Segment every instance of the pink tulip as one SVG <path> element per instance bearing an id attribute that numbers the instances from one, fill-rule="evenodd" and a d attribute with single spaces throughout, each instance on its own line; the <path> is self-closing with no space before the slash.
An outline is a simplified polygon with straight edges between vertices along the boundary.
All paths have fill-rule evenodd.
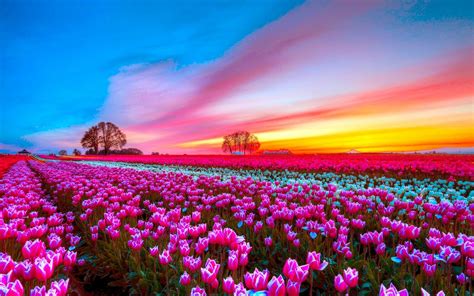
<path id="1" fill-rule="evenodd" d="M 289 296 L 298 296 L 300 292 L 300 290 L 301 282 L 296 282 L 289 280 L 287 284 L 286 291 L 288 295 Z"/>
<path id="2" fill-rule="evenodd" d="M 149 250 L 150 255 L 153 257 L 157 257 L 159 253 L 159 249 L 158 246 L 153 246 L 155 247 L 151 247 Z"/>
<path id="3" fill-rule="evenodd" d="M 264 240 L 265 246 L 268 247 L 272 246 L 272 238 L 270 237 L 266 237 Z"/>
<path id="4" fill-rule="evenodd" d="M 464 273 L 462 273 L 458 275 L 457 274 L 456 278 L 458 282 L 462 285 L 464 285 L 467 281 L 468 279 Z"/>
<path id="5" fill-rule="evenodd" d="M 65 280 L 61 279 L 58 281 L 53 281 L 51 284 L 51 289 L 53 289 L 57 292 L 56 295 L 62 296 L 67 295 L 69 280 L 70 279 Z"/>
<path id="6" fill-rule="evenodd" d="M 171 263 L 172 259 L 168 250 L 164 250 L 159 256 L 159 260 L 160 264 L 165 265 L 169 265 L 167 264 Z"/>
<path id="7" fill-rule="evenodd" d="M 208 258 L 207 260 L 204 268 L 201 268 L 201 273 L 202 279 L 204 283 L 211 284 L 217 277 L 219 271 L 220 265 L 220 264 L 215 263 L 217 262 L 213 260 Z"/>
<path id="8" fill-rule="evenodd" d="M 35 278 L 38 280 L 43 282 L 49 279 L 52 275 L 54 271 L 54 265 L 53 260 L 49 260 L 44 258 L 36 258 L 34 262 L 34 270 Z"/>
<path id="9" fill-rule="evenodd" d="M 255 268 L 254 272 L 252 273 L 247 272 L 244 276 L 245 284 L 247 287 L 249 289 L 257 291 L 261 291 L 266 289 L 270 274 L 268 270 L 260 271 L 259 270 Z"/>
<path id="10" fill-rule="evenodd" d="M 228 294 L 233 294 L 235 289 L 235 284 L 233 278 L 230 276 L 223 280 L 223 291 Z"/>
<path id="11" fill-rule="evenodd" d="M 67 251 L 64 256 L 64 265 L 69 267 L 70 266 L 74 265 L 76 262 L 77 257 L 77 253 L 72 251 Z"/>
<path id="12" fill-rule="evenodd" d="M 281 274 L 278 278 L 274 276 L 272 278 L 269 282 L 267 286 L 268 292 L 268 296 L 285 296 L 286 292 L 285 282 Z"/>
<path id="13" fill-rule="evenodd" d="M 309 269 L 309 265 L 305 265 L 299 266 L 295 259 L 288 258 L 284 265 L 283 272 L 284 275 L 294 282 L 301 282 L 305 281 L 309 273 L 308 271 Z"/>
<path id="14" fill-rule="evenodd" d="M 405 289 L 398 291 L 395 286 L 391 283 L 389 288 L 387 288 L 382 284 L 381 283 L 379 294 L 379 296 L 407 296 L 409 295 L 407 289 Z"/>
<path id="15" fill-rule="evenodd" d="M 15 265 L 14 261 L 12 259 L 9 255 L 4 253 L 0 253 L 0 273 L 6 274 L 12 270 L 14 269 Z"/>
<path id="16" fill-rule="evenodd" d="M 349 287 L 353 288 L 357 286 L 358 284 L 358 271 L 355 269 L 349 267 L 345 270 L 344 271 L 344 280 L 347 284 Z"/>
<path id="17" fill-rule="evenodd" d="M 2 287 L 2 284 L 0 284 L 0 293 L 1 295 L 10 296 L 23 296 L 24 294 L 24 290 L 23 286 L 19 280 L 14 280 L 16 281 L 11 281 L 6 284 L 6 285 Z"/>
<path id="18" fill-rule="evenodd" d="M 386 250 L 386 246 L 385 243 L 379 243 L 381 244 L 377 245 L 376 250 L 375 250 L 377 255 L 384 255 Z"/>
<path id="19" fill-rule="evenodd" d="M 26 260 L 20 262 L 15 265 L 14 270 L 15 275 L 23 277 L 24 279 L 28 281 L 33 279 L 34 277 L 34 270 L 33 265 L 30 260 Z"/>
<path id="20" fill-rule="evenodd" d="M 180 278 L 179 283 L 184 286 L 186 286 L 190 284 L 191 282 L 191 276 L 185 271 L 184 271 Z"/>
<path id="21" fill-rule="evenodd" d="M 422 269 L 426 275 L 430 277 L 434 276 L 434 275 L 436 271 L 436 264 L 432 264 L 424 263 Z"/>
<path id="22" fill-rule="evenodd" d="M 203 289 L 198 286 L 194 287 L 191 291 L 191 294 L 189 295 L 194 296 L 205 296 L 207 295 L 204 289 Z"/>
<path id="23" fill-rule="evenodd" d="M 240 284 L 235 285 L 234 296 L 246 296 L 248 295 L 248 291 L 247 290 L 242 283 L 238 283 Z"/>
<path id="24" fill-rule="evenodd" d="M 37 286 L 33 289 L 31 289 L 30 294 L 30 296 L 45 296 L 46 292 L 46 287 L 44 286 L 38 287 L 40 286 Z"/>
<path id="25" fill-rule="evenodd" d="M 237 255 L 231 254 L 229 254 L 227 268 L 232 271 L 236 270 L 238 268 L 239 264 L 238 260 Z"/>
<path id="26" fill-rule="evenodd" d="M 347 290 L 348 289 L 348 285 L 347 284 L 342 276 L 343 275 L 338 274 L 334 279 L 334 285 L 337 291 L 339 292 L 343 292 Z"/>
<path id="27" fill-rule="evenodd" d="M 242 266 L 246 266 L 248 263 L 248 254 L 244 253 L 245 254 L 241 254 L 239 258 L 239 265 Z"/>
<path id="28" fill-rule="evenodd" d="M 307 260 L 306 262 L 310 267 L 312 270 L 316 270 L 321 271 L 325 269 L 328 265 L 328 262 L 324 260 L 325 261 L 321 262 L 321 254 L 314 251 L 312 252 L 308 252 L 307 256 Z"/>
<path id="29" fill-rule="evenodd" d="M 23 245 L 22 249 L 22 253 L 25 258 L 29 259 L 33 259 L 39 257 L 43 257 L 45 254 L 46 248 L 45 243 L 38 239 L 37 239 L 33 241 L 28 241 Z"/>

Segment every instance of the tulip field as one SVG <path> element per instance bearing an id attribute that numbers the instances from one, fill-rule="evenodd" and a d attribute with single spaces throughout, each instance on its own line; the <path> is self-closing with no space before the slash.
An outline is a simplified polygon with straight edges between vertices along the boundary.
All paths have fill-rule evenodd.
<path id="1" fill-rule="evenodd" d="M 36 157 L 0 156 L 0 295 L 334 295 L 474 295 L 474 156 L 460 155 L 370 154 L 335 154 L 331 155 L 271 156 L 120 156 Z"/>

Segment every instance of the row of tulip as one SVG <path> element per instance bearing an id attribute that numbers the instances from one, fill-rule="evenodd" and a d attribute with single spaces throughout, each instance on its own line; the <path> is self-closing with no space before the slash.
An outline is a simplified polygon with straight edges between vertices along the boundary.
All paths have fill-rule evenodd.
<path id="1" fill-rule="evenodd" d="M 419 179 L 413 178 L 407 179 L 401 178 L 373 177 L 362 174 L 353 175 L 343 174 L 337 174 L 329 172 L 317 173 L 293 171 L 284 170 L 280 171 L 261 170 L 257 169 L 249 170 L 238 170 L 234 169 L 217 167 L 213 168 L 208 168 L 188 166 L 177 166 L 154 165 L 120 162 L 90 161 L 79 161 L 82 163 L 95 166 L 102 166 L 120 168 L 130 168 L 155 172 L 167 172 L 180 173 L 192 176 L 196 178 L 203 176 L 213 177 L 218 176 L 222 181 L 227 181 L 233 178 L 243 179 L 250 178 L 257 181 L 262 181 L 275 183 L 279 185 L 296 184 L 302 183 L 326 187 L 330 184 L 336 184 L 340 190 L 357 190 L 361 188 L 379 188 L 401 197 L 411 198 L 412 199 L 418 196 L 432 197 L 441 200 L 447 200 L 452 202 L 458 200 L 462 200 L 467 201 L 474 198 L 473 181 L 461 180 L 449 181 L 442 179 Z"/>
<path id="2" fill-rule="evenodd" d="M 65 212 L 73 212 L 78 218 L 75 225 L 83 237 L 83 244 L 79 247 L 80 259 L 86 265 L 76 267 L 75 271 L 78 275 L 93 272 L 99 277 L 108 277 L 111 285 L 121 287 L 131 293 L 144 294 L 159 292 L 170 294 L 193 293 L 197 295 L 213 293 L 237 294 L 263 292 L 272 295 L 296 295 L 301 292 L 349 293 L 390 295 L 396 287 L 417 293 L 423 288 L 434 293 L 443 290 L 451 294 L 463 295 L 473 287 L 471 279 L 474 275 L 474 238 L 472 234 L 474 219 L 474 205 L 470 197 L 461 193 L 453 201 L 428 194 L 413 196 L 402 195 L 378 188 L 341 188 L 335 184 L 282 183 L 235 177 L 224 180 L 215 176 L 194 176 L 172 172 L 154 172 L 124 168 L 97 167 L 70 162 L 41 163 L 30 162 L 31 166 L 41 179 L 48 194 L 55 197 L 58 210 Z"/>
<path id="3" fill-rule="evenodd" d="M 23 160 L 27 160 L 29 158 L 28 156 L 16 155 L 6 155 L 0 154 L 0 179 L 6 171 L 14 164 L 19 161 Z"/>
<path id="4" fill-rule="evenodd" d="M 75 217 L 72 212 L 63 213 L 58 211 L 54 199 L 45 194 L 42 188 L 42 183 L 32 171 L 25 161 L 18 161 L 0 180 L 0 268 L 0 295 L 17 296 L 29 291 L 31 295 L 66 295 L 69 283 L 68 274 L 76 263 L 75 245 L 79 244 L 80 238 L 75 233 L 73 224 Z"/>
<path id="5" fill-rule="evenodd" d="M 474 155 L 448 155 L 398 154 L 323 154 L 321 155 L 278 155 L 236 156 L 222 155 L 202 156 L 150 155 L 144 156 L 122 155 L 112 155 L 106 156 L 96 155 L 56 157 L 52 156 L 41 156 L 50 159 L 80 160 L 99 161 L 126 162 L 134 163 L 189 166 L 206 167 L 223 167 L 239 169 L 284 170 L 292 170 L 310 172 L 325 172 L 357 174 L 364 174 L 397 177 L 442 178 L 453 180 L 458 179 L 474 180 Z"/>

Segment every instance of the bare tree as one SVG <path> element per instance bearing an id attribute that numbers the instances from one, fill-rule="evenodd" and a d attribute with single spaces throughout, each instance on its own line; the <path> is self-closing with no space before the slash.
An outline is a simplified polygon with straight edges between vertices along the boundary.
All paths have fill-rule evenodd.
<path id="1" fill-rule="evenodd" d="M 251 153 L 256 151 L 260 148 L 260 144 L 257 137 L 247 131 L 238 131 L 231 134 L 224 136 L 223 140 L 222 148 L 223 152 L 235 153 L 236 152 L 245 154 L 247 153 Z"/>
<path id="2" fill-rule="evenodd" d="M 253 134 L 247 134 L 249 135 L 245 137 L 244 142 L 244 151 L 247 151 L 248 153 L 252 153 L 256 151 L 260 148 L 260 143 L 257 137 Z"/>
<path id="3" fill-rule="evenodd" d="M 82 148 L 91 149 L 95 155 L 99 152 L 100 139 L 98 126 L 93 126 L 87 130 L 84 135 L 81 141 Z"/>
<path id="4" fill-rule="evenodd" d="M 232 138 L 232 135 L 226 135 L 225 137 L 224 135 L 224 140 L 222 146 L 223 153 L 224 152 L 228 152 L 232 154 L 234 150 Z"/>
<path id="5" fill-rule="evenodd" d="M 115 148 L 120 150 L 126 143 L 126 137 L 124 133 L 114 124 L 110 122 L 101 122 L 94 126 L 93 126 L 87 130 L 82 139 L 81 142 L 82 147 L 88 149 L 87 154 L 99 154 L 99 147 L 103 147 L 103 151 L 100 151 L 105 154 L 109 154 L 110 150 Z"/>
<path id="6" fill-rule="evenodd" d="M 114 124 L 110 122 L 100 122 L 97 126 L 99 130 L 100 138 L 100 142 L 104 150 L 104 154 L 108 154 L 111 149 L 114 148 L 121 149 L 126 143 L 126 137 L 124 133 Z"/>

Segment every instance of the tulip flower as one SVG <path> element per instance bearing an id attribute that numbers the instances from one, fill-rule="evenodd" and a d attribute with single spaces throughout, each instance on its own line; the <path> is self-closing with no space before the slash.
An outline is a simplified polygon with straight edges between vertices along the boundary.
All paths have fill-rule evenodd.
<path id="1" fill-rule="evenodd" d="M 348 289 L 348 285 L 347 284 L 342 276 L 343 275 L 338 274 L 334 279 L 334 285 L 337 291 L 339 292 L 343 292 L 347 290 Z"/>
<path id="2" fill-rule="evenodd" d="M 381 244 L 377 245 L 376 249 L 376 253 L 377 255 L 381 255 L 385 254 L 386 248 L 386 247 L 385 243 L 379 243 Z"/>
<path id="3" fill-rule="evenodd" d="M 0 253 L 0 273 L 6 274 L 12 270 L 14 269 L 15 265 L 14 261 L 12 259 L 9 255 L 4 253 Z"/>
<path id="4" fill-rule="evenodd" d="M 198 286 L 194 287 L 191 291 L 191 294 L 189 295 L 194 296 L 205 296 L 207 295 L 204 289 L 203 289 Z"/>
<path id="5" fill-rule="evenodd" d="M 30 290 L 30 296 L 45 296 L 46 292 L 46 287 L 44 286 L 38 287 L 40 286 L 35 286 L 35 288 Z"/>
<path id="6" fill-rule="evenodd" d="M 248 291 L 247 290 L 242 283 L 238 283 L 240 284 L 236 284 L 235 287 L 233 295 L 236 296 L 246 296 L 248 295 Z"/>
<path id="7" fill-rule="evenodd" d="M 54 269 L 54 265 L 53 260 L 49 260 L 44 258 L 36 258 L 34 262 L 34 274 L 36 279 L 44 282 L 49 279 L 53 275 Z"/>
<path id="8" fill-rule="evenodd" d="M 267 247 L 271 247 L 272 245 L 272 238 L 270 237 L 266 237 L 264 240 L 265 246 Z"/>
<path id="9" fill-rule="evenodd" d="M 67 251 L 64 255 L 64 261 L 63 261 L 65 266 L 69 267 L 75 264 L 76 263 L 77 253 L 72 251 Z"/>
<path id="10" fill-rule="evenodd" d="M 56 295 L 62 296 L 67 295 L 69 280 L 69 279 L 64 280 L 62 279 L 58 280 L 60 281 L 53 281 L 51 284 L 51 289 L 55 290 L 56 292 L 55 296 Z"/>
<path id="11" fill-rule="evenodd" d="M 310 267 L 312 270 L 316 270 L 321 271 L 325 269 L 328 265 L 328 263 L 325 259 L 322 263 L 321 260 L 321 254 L 314 251 L 312 252 L 308 252 L 307 256 L 307 260 L 306 262 Z"/>
<path id="12" fill-rule="evenodd" d="M 1 295 L 10 296 L 23 296 L 24 294 L 24 290 L 23 286 L 19 280 L 14 280 L 16 281 L 11 281 L 9 282 L 5 285 L 4 283 L 0 283 L 0 293 Z"/>
<path id="13" fill-rule="evenodd" d="M 382 284 L 381 283 L 379 294 L 379 296 L 407 296 L 409 295 L 407 289 L 405 289 L 398 291 L 396 287 L 391 283 L 389 288 L 387 288 Z"/>
<path id="14" fill-rule="evenodd" d="M 426 275 L 430 277 L 434 276 L 434 275 L 436 271 L 436 264 L 432 264 L 424 263 L 422 269 Z"/>
<path id="15" fill-rule="evenodd" d="M 211 284 L 217 277 L 219 271 L 220 265 L 220 264 L 215 263 L 217 262 L 211 259 L 207 259 L 206 263 L 204 268 L 201 268 L 201 276 L 204 283 Z"/>
<path id="16" fill-rule="evenodd" d="M 257 291 L 261 291 L 266 289 L 270 274 L 268 270 L 260 271 L 256 268 L 255 269 L 253 273 L 251 273 L 247 272 L 244 276 L 245 284 L 247 287 L 249 289 Z"/>
<path id="17" fill-rule="evenodd" d="M 179 283 L 184 286 L 186 286 L 190 284 L 191 282 L 191 276 L 185 271 L 184 271 L 180 278 Z"/>
<path id="18" fill-rule="evenodd" d="M 269 282 L 267 286 L 268 292 L 268 296 L 285 296 L 286 292 L 286 289 L 285 282 L 282 276 L 281 275 L 277 277 L 273 276 L 271 280 Z"/>
<path id="19" fill-rule="evenodd" d="M 159 260 L 160 264 L 164 265 L 168 265 L 172 260 L 172 259 L 168 250 L 164 250 L 159 256 Z"/>
<path id="20" fill-rule="evenodd" d="M 308 271 L 309 269 L 309 265 L 305 265 L 299 266 L 296 260 L 289 258 L 285 263 L 283 270 L 283 274 L 291 280 L 295 282 L 301 282 L 305 281 L 309 273 Z"/>
<path id="21" fill-rule="evenodd" d="M 151 247 L 149 250 L 150 255 L 153 257 L 157 257 L 159 253 L 159 249 L 158 246 L 153 246 L 155 247 Z"/>
<path id="22" fill-rule="evenodd" d="M 464 273 L 462 273 L 458 275 L 457 274 L 456 278 L 458 282 L 462 285 L 464 285 L 467 281 L 468 279 Z"/>
<path id="23" fill-rule="evenodd" d="M 233 278 L 230 276 L 223 280 L 223 291 L 228 294 L 232 295 L 234 292 L 235 288 L 235 284 Z"/>
<path id="24" fill-rule="evenodd" d="M 296 281 L 296 282 L 289 280 L 287 284 L 286 291 L 288 295 L 289 296 L 298 296 L 300 292 L 301 282 Z"/>
<path id="25" fill-rule="evenodd" d="M 22 250 L 22 256 L 28 259 L 33 259 L 39 257 L 43 257 L 45 254 L 46 248 L 45 243 L 38 239 L 37 239 L 33 241 L 28 241 L 23 245 Z"/>

